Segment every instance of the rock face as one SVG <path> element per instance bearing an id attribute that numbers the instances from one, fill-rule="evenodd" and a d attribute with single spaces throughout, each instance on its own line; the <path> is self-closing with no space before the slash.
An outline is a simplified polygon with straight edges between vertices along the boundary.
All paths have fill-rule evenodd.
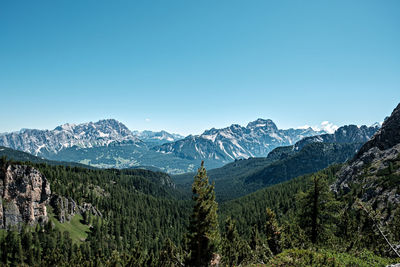
<path id="1" fill-rule="evenodd" d="M 53 208 L 58 220 L 62 223 L 67 222 L 65 221 L 70 221 L 73 216 L 79 211 L 78 206 L 74 200 L 73 199 L 60 196 L 56 195 L 53 195 L 51 199 L 50 203 Z"/>
<path id="2" fill-rule="evenodd" d="M 0 136 L 0 145 L 14 149 L 45 157 L 53 154 L 57 154 L 62 149 L 73 147 L 87 148 L 105 146 L 115 143 L 130 141 L 138 145 L 144 145 L 124 124 L 112 119 L 102 120 L 94 123 L 92 122 L 75 125 L 68 123 L 57 127 L 53 130 L 24 129 L 20 131 L 7 134 Z"/>
<path id="3" fill-rule="evenodd" d="M 347 125 L 339 128 L 332 134 L 324 134 L 305 138 L 297 142 L 294 146 L 294 150 L 298 151 L 308 144 L 313 143 L 319 142 L 324 143 L 337 143 L 341 144 L 348 143 L 364 143 L 370 140 L 373 135 L 379 130 L 379 125 L 375 125 L 368 127 L 364 125 L 360 127 L 353 125 Z"/>
<path id="4" fill-rule="evenodd" d="M 133 134 L 139 138 L 141 140 L 150 146 L 161 145 L 165 143 L 175 142 L 184 138 L 185 137 L 178 134 L 173 133 L 169 133 L 163 130 L 158 132 L 155 132 L 146 130 L 144 131 L 133 131 Z"/>
<path id="5" fill-rule="evenodd" d="M 395 108 L 390 117 L 385 120 L 380 130 L 372 137 L 370 141 L 365 144 L 360 150 L 356 157 L 357 158 L 361 157 L 363 154 L 372 148 L 376 147 L 380 150 L 385 150 L 390 148 L 400 143 L 400 103 L 396 108 Z"/>
<path id="6" fill-rule="evenodd" d="M 76 214 L 90 214 L 102 217 L 102 213 L 94 206 L 90 203 L 83 203 L 79 206 L 73 199 L 51 194 L 50 185 L 46 177 L 35 168 L 26 165 L 10 164 L 4 164 L 3 168 L 0 165 L 0 229 L 7 229 L 11 226 L 16 226 L 21 223 L 26 223 L 32 225 L 39 223 L 45 223 L 49 220 L 46 205 L 51 205 L 59 221 L 63 223 L 70 220 Z"/>
<path id="7" fill-rule="evenodd" d="M 348 193 L 353 187 L 356 191 L 360 187 L 359 197 L 361 201 L 366 202 L 380 210 L 385 215 L 389 216 L 391 212 L 385 212 L 389 205 L 400 205 L 400 110 L 400 105 L 398 105 L 389 118 L 385 120 L 380 130 L 366 143 L 361 148 L 354 158 L 337 173 L 338 179 L 331 187 L 335 192 Z M 385 218 L 386 221 L 391 218 Z"/>
<path id="8" fill-rule="evenodd" d="M 46 207 L 48 203 L 51 194 L 49 182 L 47 180 L 38 170 L 32 167 L 23 165 L 5 165 L 0 172 L 0 228 L 6 228 L 23 222 L 31 224 L 46 222 L 48 219 Z"/>
<path id="9" fill-rule="evenodd" d="M 225 163 L 233 161 L 236 159 L 243 159 L 251 157 L 266 157 L 270 151 L 279 146 L 291 145 L 305 137 L 321 134 L 326 132 L 315 131 L 311 128 L 303 129 L 291 129 L 283 130 L 278 128 L 272 120 L 258 119 L 255 121 L 251 122 L 245 127 L 235 124 L 222 129 L 214 129 L 206 130 L 203 134 L 196 136 L 191 135 L 181 140 L 152 148 L 156 151 L 167 154 L 172 154 L 178 157 L 193 160 L 198 159 L 216 160 Z"/>
<path id="10" fill-rule="evenodd" d="M 50 203 L 53 208 L 58 220 L 62 223 L 70 221 L 75 214 L 90 214 L 96 216 L 102 217 L 102 213 L 94 206 L 90 203 L 83 203 L 79 206 L 73 199 L 64 197 L 57 195 L 53 195 L 51 199 Z"/>

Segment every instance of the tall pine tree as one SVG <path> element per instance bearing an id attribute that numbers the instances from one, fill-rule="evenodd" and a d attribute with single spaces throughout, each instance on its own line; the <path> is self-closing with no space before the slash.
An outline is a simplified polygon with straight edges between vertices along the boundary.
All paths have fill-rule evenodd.
<path id="1" fill-rule="evenodd" d="M 202 161 L 201 166 L 198 170 L 197 175 L 194 177 L 194 181 L 192 187 L 193 197 L 192 197 L 195 202 L 189 228 L 189 247 L 190 253 L 187 262 L 188 266 L 208 266 L 213 257 L 213 254 L 216 252 L 219 239 L 218 222 L 217 213 L 218 205 L 215 200 L 214 183 L 210 185 L 206 171 L 204 167 L 204 162 Z"/>
<path id="2" fill-rule="evenodd" d="M 328 234 L 329 229 L 333 226 L 335 218 L 335 214 L 338 208 L 338 203 L 334 198 L 333 194 L 329 189 L 328 184 L 326 180 L 326 176 L 321 174 L 314 174 L 311 179 L 311 186 L 308 191 L 304 193 L 302 191 L 298 196 L 298 201 L 300 205 L 298 214 L 299 224 L 309 237 L 313 244 L 317 243 L 317 241 L 322 240 L 324 235 Z"/>

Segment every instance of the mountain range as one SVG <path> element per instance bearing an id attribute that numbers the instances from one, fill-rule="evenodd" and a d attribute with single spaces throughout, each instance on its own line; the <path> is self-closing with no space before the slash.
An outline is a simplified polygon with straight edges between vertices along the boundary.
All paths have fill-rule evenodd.
<path id="1" fill-rule="evenodd" d="M 321 170 L 332 164 L 337 164 L 342 163 L 352 158 L 363 144 L 368 141 L 379 129 L 379 125 L 367 126 L 346 125 L 339 128 L 332 134 L 324 134 L 316 136 L 303 138 L 292 145 L 278 147 L 271 151 L 267 157 L 249 158 L 235 161 L 220 168 L 209 170 L 208 174 L 215 183 L 217 196 L 219 201 L 226 201 L 255 191 L 261 188 L 286 181 L 296 177 Z M 188 173 L 174 176 L 175 182 L 186 191 L 190 191 L 191 183 L 193 179 L 194 173 Z"/>
<path id="2" fill-rule="evenodd" d="M 203 134 L 196 136 L 191 135 L 181 140 L 174 142 L 161 145 L 152 149 L 156 151 L 167 154 L 172 154 L 178 157 L 192 160 L 199 159 L 217 160 L 226 163 L 230 162 L 236 159 L 244 159 L 252 157 L 260 157 L 267 156 L 270 151 L 279 146 L 284 146 L 291 145 L 305 137 L 313 136 L 326 133 L 322 131 L 314 131 L 311 127 L 304 129 L 289 129 L 283 130 L 278 128 L 272 120 L 257 119 L 256 121 L 251 122 L 245 127 L 235 124 L 222 129 L 214 129 L 206 130 Z"/>
<path id="3" fill-rule="evenodd" d="M 303 129 L 278 129 L 272 120 L 258 119 L 250 123 L 245 127 L 235 124 L 222 129 L 214 129 L 206 130 L 203 134 L 195 136 L 191 135 L 185 138 L 177 134 L 172 134 L 165 131 L 156 132 L 148 131 L 131 131 L 123 124 L 113 119 L 109 119 L 75 125 L 67 123 L 57 127 L 53 130 L 24 129 L 18 132 L 9 133 L 0 135 L 0 145 L 6 147 L 30 153 L 37 156 L 52 160 L 63 161 L 71 161 L 102 168 L 130 168 L 140 166 L 159 169 L 171 173 L 181 173 L 195 170 L 194 166 L 202 160 L 206 160 L 206 167 L 211 168 L 220 167 L 236 159 L 267 156 L 270 151 L 279 146 L 291 145 L 303 138 L 325 133 L 321 131 L 315 131 L 311 128 Z"/>

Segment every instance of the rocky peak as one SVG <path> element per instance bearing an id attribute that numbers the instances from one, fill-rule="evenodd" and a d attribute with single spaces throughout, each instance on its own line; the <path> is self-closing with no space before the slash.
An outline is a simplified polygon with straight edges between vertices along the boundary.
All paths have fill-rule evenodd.
<path id="1" fill-rule="evenodd" d="M 36 169 L 31 166 L 11 164 L 10 165 L 4 164 L 0 172 L 0 228 L 7 228 L 10 226 L 17 225 L 22 222 L 30 224 L 45 222 L 48 220 L 46 206 L 49 200 L 51 192 L 49 183 L 45 177 Z"/>
<path id="2" fill-rule="evenodd" d="M 246 128 L 254 130 L 254 129 L 261 128 L 267 129 L 271 131 L 277 131 L 278 129 L 274 122 L 272 120 L 268 119 L 262 119 L 260 118 L 252 122 L 248 123 L 248 126 L 247 124 Z"/>
<path id="3" fill-rule="evenodd" d="M 359 151 L 349 164 L 344 166 L 337 175 L 338 179 L 332 187 L 335 191 L 343 190 L 344 192 L 348 192 L 350 190 L 351 184 L 358 183 L 364 183 L 364 189 L 370 188 L 374 190 L 381 190 L 380 194 L 382 195 L 384 190 L 377 185 L 381 179 L 381 173 L 385 173 L 387 168 L 391 165 L 389 173 L 399 175 L 400 173 L 400 169 L 393 170 L 394 162 L 395 162 L 400 160 L 400 103 L 392 113 L 390 117 L 386 119 L 381 128 L 381 129 L 376 132 L 371 139 L 362 146 Z M 371 195 L 362 197 L 365 199 L 372 199 Z M 396 201 L 400 202 L 400 196 L 396 196 Z M 391 188 L 386 188 L 385 190 L 391 190 Z"/>
<path id="4" fill-rule="evenodd" d="M 363 154 L 369 150 L 374 147 L 378 148 L 380 150 L 385 150 L 390 148 L 400 143 L 400 102 L 397 107 L 393 111 L 390 117 L 386 118 L 379 131 L 365 144 L 363 146 L 357 154 L 355 159 L 360 158 Z"/>
<path id="5" fill-rule="evenodd" d="M 141 145 L 141 141 L 123 124 L 113 119 L 109 119 L 107 120 L 101 120 L 94 123 L 92 122 L 80 124 L 64 124 L 57 127 L 53 130 L 29 130 L 29 129 L 0 136 L 0 145 L 14 149 L 30 153 L 35 155 L 46 156 L 57 154 L 61 149 L 68 148 L 75 146 L 82 148 L 87 148 L 103 146 L 107 146 L 111 144 L 119 143 L 129 141 Z"/>
<path id="6" fill-rule="evenodd" d="M 294 147 L 294 150 L 298 151 L 302 149 L 306 145 L 312 143 L 320 142 L 327 143 L 364 143 L 368 141 L 375 134 L 379 128 L 379 126 L 374 126 L 368 127 L 364 125 L 360 127 L 353 125 L 346 125 L 339 128 L 332 134 L 327 134 L 317 135 L 309 137 L 304 138 L 296 143 Z"/>

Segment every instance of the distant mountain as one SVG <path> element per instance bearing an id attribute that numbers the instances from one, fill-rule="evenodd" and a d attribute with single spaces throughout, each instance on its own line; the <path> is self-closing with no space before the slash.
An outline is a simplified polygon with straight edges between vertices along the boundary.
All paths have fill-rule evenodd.
<path id="1" fill-rule="evenodd" d="M 230 163 L 220 168 L 214 169 L 208 172 L 210 179 L 215 181 L 216 185 L 215 189 L 218 200 L 223 201 L 232 199 L 255 191 L 261 188 L 286 181 L 298 176 L 314 172 L 325 168 L 332 164 L 345 162 L 353 157 L 361 146 L 378 130 L 378 127 L 371 127 L 350 125 L 341 127 L 332 134 L 325 134 L 317 136 L 305 138 L 290 146 L 277 147 L 265 157 L 244 159 Z M 189 174 L 179 175 L 174 177 L 176 183 L 188 190 L 192 181 L 194 174 Z"/>
<path id="2" fill-rule="evenodd" d="M 87 148 L 105 146 L 109 145 L 116 142 L 124 142 L 128 141 L 138 146 L 144 146 L 144 143 L 135 136 L 124 124 L 112 119 L 102 120 L 95 123 L 91 122 L 76 125 L 68 123 L 57 127 L 53 130 L 24 129 L 20 131 L 7 134 L 0 136 L 0 145 L 14 149 L 30 153 L 34 155 L 45 156 L 56 154 L 63 149 L 73 147 Z"/>
<path id="3" fill-rule="evenodd" d="M 167 143 L 174 142 L 182 139 L 185 137 L 178 134 L 170 133 L 167 132 L 162 130 L 163 131 L 155 132 L 146 130 L 144 131 L 133 131 L 133 134 L 138 138 L 150 146 L 161 145 Z"/>
<path id="4" fill-rule="evenodd" d="M 341 144 L 346 143 L 364 143 L 368 141 L 380 127 L 379 124 L 373 124 L 372 126 L 368 127 L 364 125 L 360 127 L 355 125 L 351 125 L 343 126 L 339 128 L 332 134 L 326 134 L 315 136 L 305 138 L 296 143 L 294 147 L 294 150 L 298 151 L 302 149 L 306 145 L 310 143 L 320 142 L 327 143 L 337 143 Z"/>
<path id="5" fill-rule="evenodd" d="M 278 129 L 272 120 L 257 119 L 256 121 L 251 122 L 245 127 L 235 124 L 222 129 L 214 129 L 206 130 L 203 134 L 196 136 L 191 135 L 181 140 L 152 148 L 156 151 L 167 154 L 172 154 L 178 157 L 188 159 L 202 159 L 215 160 L 224 163 L 230 162 L 236 159 L 267 156 L 270 151 L 279 146 L 285 146 L 290 145 L 305 137 L 317 135 L 325 132 L 314 131 L 312 128 L 302 129 L 288 129 L 286 130 Z"/>

